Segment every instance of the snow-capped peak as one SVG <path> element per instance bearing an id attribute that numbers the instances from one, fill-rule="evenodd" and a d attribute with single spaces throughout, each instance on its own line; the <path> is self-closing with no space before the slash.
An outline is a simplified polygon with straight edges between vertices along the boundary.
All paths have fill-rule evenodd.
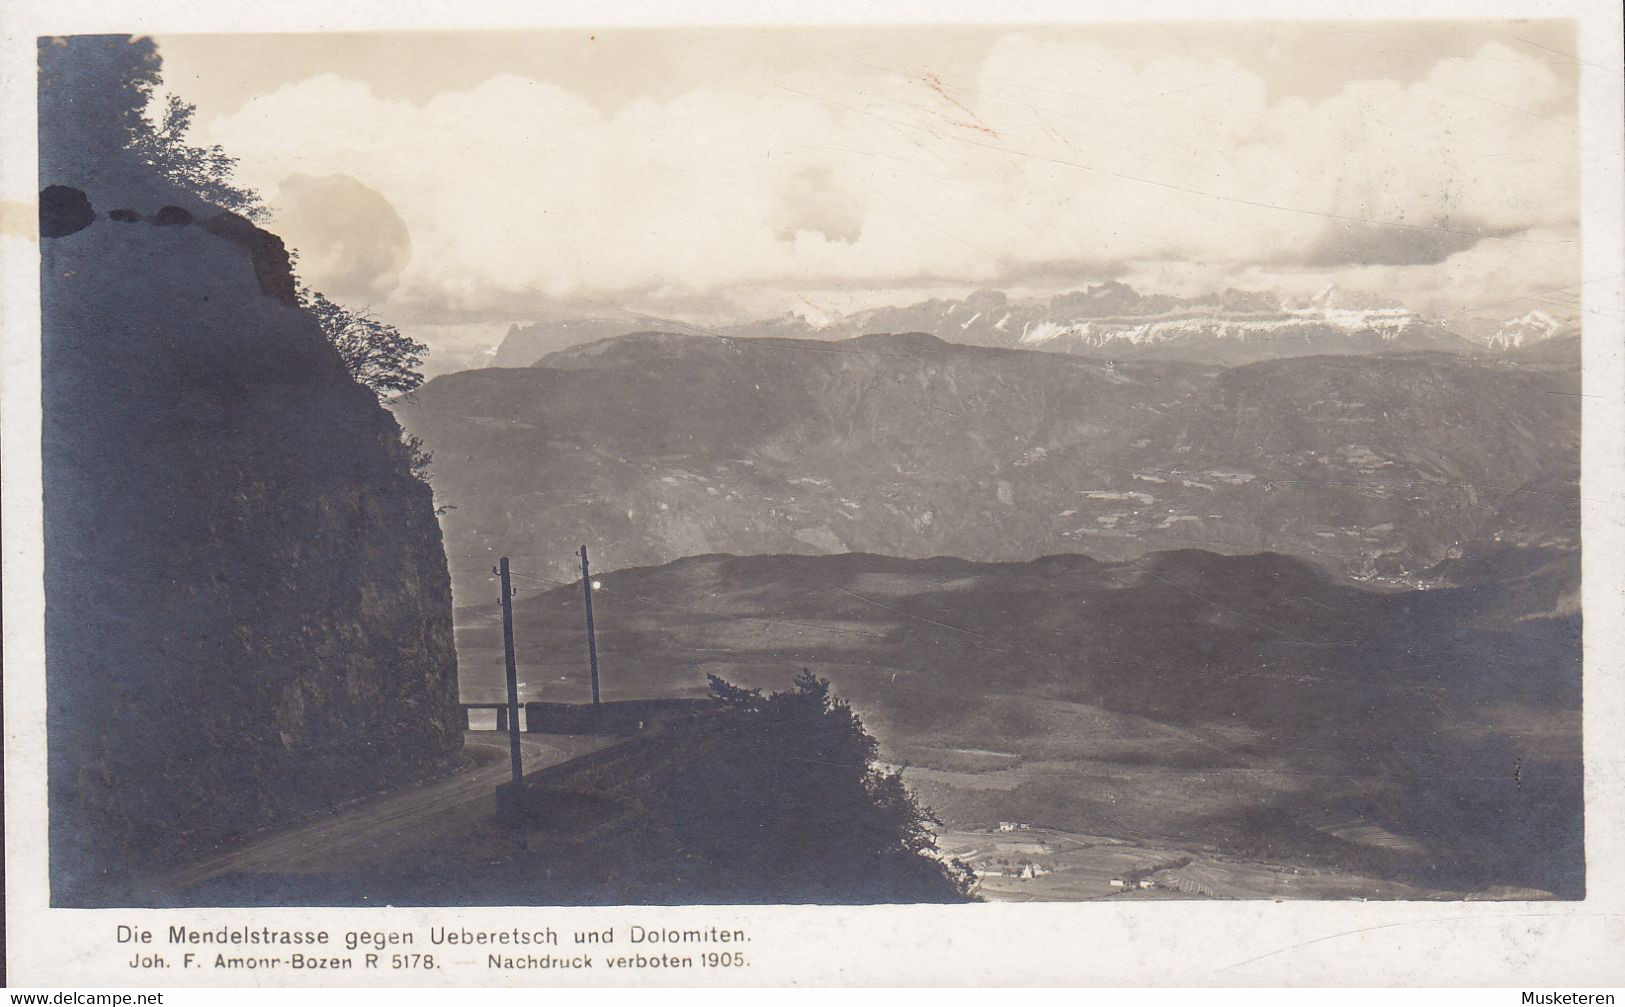
<path id="1" fill-rule="evenodd" d="M 1554 336 L 1564 324 L 1540 309 L 1533 309 L 1521 316 L 1503 321 L 1497 332 L 1491 336 L 1488 344 L 1491 348 L 1507 350 L 1539 342 Z"/>

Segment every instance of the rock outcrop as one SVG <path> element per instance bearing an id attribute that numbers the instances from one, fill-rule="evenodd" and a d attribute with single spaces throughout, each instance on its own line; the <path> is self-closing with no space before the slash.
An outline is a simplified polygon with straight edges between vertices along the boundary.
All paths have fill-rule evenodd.
<path id="1" fill-rule="evenodd" d="M 398 425 L 369 390 L 353 381 L 312 317 L 297 307 L 281 241 L 237 216 L 178 213 L 123 193 L 87 225 L 42 242 L 46 614 L 53 903 L 60 905 L 126 904 L 143 879 L 232 837 L 422 775 L 454 757 L 461 744 L 449 577 L 429 487 L 412 476 Z M 74 208 L 79 201 L 57 192 L 51 206 Z"/>

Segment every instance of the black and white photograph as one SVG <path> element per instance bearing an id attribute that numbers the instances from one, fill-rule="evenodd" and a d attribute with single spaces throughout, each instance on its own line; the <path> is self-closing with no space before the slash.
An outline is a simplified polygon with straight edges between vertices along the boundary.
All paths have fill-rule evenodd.
<path id="1" fill-rule="evenodd" d="M 41 911 L 830 906 L 1090 904 L 1115 911 L 1161 903 L 1584 903 L 1598 882 L 1596 788 L 1619 776 L 1588 757 L 1594 654 L 1588 505 L 1618 522 L 1618 489 L 1582 491 L 1582 436 L 1612 435 L 1620 389 L 1597 386 L 1586 347 L 1620 340 L 1619 268 L 1586 259 L 1586 97 L 1600 73 L 1575 16 L 1092 20 L 1082 11 L 1050 23 L 931 21 L 187 31 L 131 21 L 128 30 L 29 34 L 37 119 L 37 193 L 8 204 L 4 256 L 38 262 L 36 350 L 40 667 L 8 662 L 6 714 L 44 725 L 31 751 L 43 801 Z M 44 706 L 11 693 L 26 672 Z"/>

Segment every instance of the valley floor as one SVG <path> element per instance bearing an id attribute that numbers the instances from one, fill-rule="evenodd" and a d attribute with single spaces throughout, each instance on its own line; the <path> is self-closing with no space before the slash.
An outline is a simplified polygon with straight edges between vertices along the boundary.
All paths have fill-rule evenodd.
<path id="1" fill-rule="evenodd" d="M 1464 893 L 1433 890 L 1329 868 L 1251 861 L 1169 843 L 1118 839 L 1014 823 L 1012 829 L 946 829 L 938 835 L 942 854 L 970 865 L 978 877 L 977 897 L 1000 902 L 1191 899 L 1452 900 L 1464 898 Z M 1550 892 L 1531 890 L 1515 894 L 1497 893 L 1496 898 L 1550 899 Z"/>

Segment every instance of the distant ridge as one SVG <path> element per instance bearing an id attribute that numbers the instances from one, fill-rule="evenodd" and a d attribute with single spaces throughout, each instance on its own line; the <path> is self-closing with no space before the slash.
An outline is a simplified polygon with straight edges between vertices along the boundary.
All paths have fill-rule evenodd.
<path id="1" fill-rule="evenodd" d="M 1224 552 L 1272 551 L 1304 558 L 1353 580 L 1405 584 L 1467 543 L 1499 535 L 1509 543 L 1577 541 L 1578 370 L 1558 361 L 1435 353 L 1287 357 L 1228 368 L 1170 360 L 1114 361 L 1012 348 L 966 346 L 921 333 L 858 336 L 841 342 L 640 332 L 556 351 L 532 367 L 462 372 L 435 378 L 395 411 L 433 453 L 437 489 L 455 508 L 442 518 L 459 598 L 481 585 L 494 550 L 531 552 L 544 542 L 591 541 L 601 570 L 657 564 L 691 554 L 868 552 L 910 557 L 952 554 L 975 560 L 1020 560 L 1069 551 L 1115 560 L 1186 545 Z M 575 576 L 566 548 L 533 573 L 563 579 Z"/>
<path id="2" fill-rule="evenodd" d="M 1045 299 L 1017 299 L 995 290 L 978 291 L 962 299 L 934 299 L 905 306 L 883 307 L 811 320 L 793 313 L 775 318 L 693 329 L 698 334 L 835 341 L 868 334 L 917 332 L 960 344 L 1028 348 L 1113 359 L 1171 359 L 1230 365 L 1278 357 L 1323 354 L 1371 354 L 1428 350 L 1463 354 L 1503 352 L 1576 330 L 1577 322 L 1537 310 L 1497 323 L 1475 320 L 1456 325 L 1431 320 L 1401 304 L 1346 294 L 1330 284 L 1307 301 L 1293 301 L 1273 292 L 1227 290 L 1194 297 L 1142 293 L 1113 280 Z M 491 358 L 490 366 L 527 366 L 552 353 L 584 343 L 652 328 L 648 319 L 632 316 L 623 319 L 596 317 L 512 327 Z"/>

